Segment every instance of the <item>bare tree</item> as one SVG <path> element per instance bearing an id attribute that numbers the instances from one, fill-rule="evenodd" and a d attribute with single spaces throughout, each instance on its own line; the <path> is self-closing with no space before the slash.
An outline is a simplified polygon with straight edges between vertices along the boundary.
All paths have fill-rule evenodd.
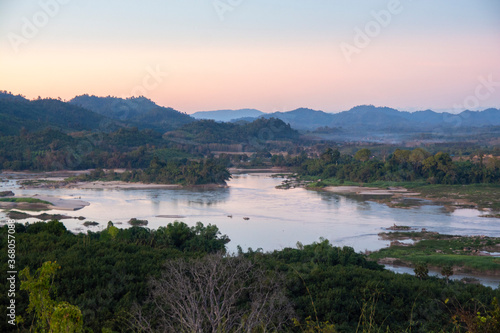
<path id="1" fill-rule="evenodd" d="M 211 254 L 199 259 L 187 260 L 183 259 L 168 261 L 160 278 L 150 280 L 150 296 L 145 308 L 151 308 L 147 316 L 140 307 L 136 307 L 134 313 L 135 329 L 146 332 L 251 332 L 257 329 L 261 332 L 274 331 L 278 330 L 292 317 L 293 311 L 283 291 L 282 279 L 279 274 L 268 274 L 244 257 L 225 256 L 221 254 Z"/>

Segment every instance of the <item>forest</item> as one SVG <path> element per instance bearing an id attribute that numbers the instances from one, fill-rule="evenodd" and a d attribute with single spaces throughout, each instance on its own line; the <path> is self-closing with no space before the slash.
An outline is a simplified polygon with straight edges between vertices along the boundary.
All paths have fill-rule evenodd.
<path id="1" fill-rule="evenodd" d="M 322 239 L 315 243 L 265 253 L 249 248 L 246 252 L 239 248 L 237 253 L 227 253 L 225 246 L 230 240 L 215 226 L 200 223 L 192 227 L 178 221 L 155 230 L 139 227 L 118 230 L 111 221 L 104 231 L 74 234 L 66 230 L 62 223 L 53 220 L 45 223 L 5 225 L 0 229 L 2 270 L 7 271 L 7 237 L 9 228 L 14 228 L 17 243 L 16 264 L 22 272 L 20 277 L 21 290 L 16 292 L 17 311 L 20 331 L 49 329 L 65 318 L 74 331 L 97 332 L 219 331 L 224 332 L 250 331 L 321 332 L 497 332 L 500 327 L 500 309 L 497 302 L 500 292 L 487 287 L 431 277 L 419 278 L 406 274 L 394 274 L 349 247 L 336 247 Z M 1 284 L 0 303 L 7 303 L 7 284 Z M 44 302 L 58 305 L 53 312 L 39 306 Z M 2 320 L 0 330 L 5 333 L 12 329 Z M 34 291 L 43 292 L 43 298 L 34 298 Z M 232 314 L 225 317 L 215 313 Z"/>
<path id="2" fill-rule="evenodd" d="M 368 183 L 376 181 L 399 182 L 410 182 L 421 181 L 431 184 L 475 184 L 479 183 L 494 184 L 500 184 L 500 159 L 490 157 L 486 163 L 481 155 L 477 163 L 470 160 L 458 160 L 454 161 L 448 153 L 438 152 L 433 155 L 422 148 L 418 148 L 411 150 L 397 149 L 384 160 L 373 156 L 370 150 L 366 148 L 358 150 L 354 155 L 342 154 L 337 150 L 328 147 L 318 158 L 306 158 L 296 171 L 301 176 L 314 176 L 322 180 L 331 179 L 364 183 Z M 317 186 L 322 186 L 324 183 L 318 181 Z"/>
<path id="3" fill-rule="evenodd" d="M 206 159 L 199 161 L 190 161 L 186 159 L 163 162 L 156 155 L 151 161 L 149 167 L 143 170 L 139 169 L 129 170 L 119 173 L 112 171 L 105 172 L 101 169 L 92 170 L 90 173 L 67 179 L 66 182 L 85 181 L 114 181 L 137 182 L 161 184 L 201 185 L 210 184 L 220 184 L 225 185 L 227 180 L 229 180 L 231 176 L 227 168 L 217 159 Z"/>

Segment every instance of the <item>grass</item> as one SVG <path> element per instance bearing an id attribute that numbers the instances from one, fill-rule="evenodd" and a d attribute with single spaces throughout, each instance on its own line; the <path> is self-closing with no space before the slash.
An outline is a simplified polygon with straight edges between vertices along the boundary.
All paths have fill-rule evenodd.
<path id="1" fill-rule="evenodd" d="M 424 262 L 431 266 L 442 267 L 448 265 L 464 268 L 461 271 L 500 272 L 500 258 L 488 256 L 480 256 L 476 255 L 478 251 L 495 249 L 495 245 L 500 244 L 500 238 L 460 236 L 442 235 L 434 233 L 422 232 L 396 232 L 392 233 L 383 233 L 380 235 L 387 239 L 408 239 L 421 240 L 409 246 L 392 246 L 370 254 L 370 258 L 376 260 L 384 258 L 396 258 L 408 263 Z"/>
<path id="2" fill-rule="evenodd" d="M 500 211 L 500 184 L 480 184 L 458 185 L 429 184 L 424 181 L 404 182 L 378 181 L 367 183 L 358 183 L 350 181 L 343 181 L 335 178 L 321 179 L 317 177 L 301 177 L 301 179 L 311 181 L 307 186 L 311 188 L 319 188 L 329 186 L 357 186 L 382 188 L 397 187 L 403 187 L 411 191 L 420 193 L 420 197 L 432 200 L 441 200 L 445 203 L 450 201 L 462 203 L 462 205 L 473 205 L 480 209 L 488 208 L 496 211 Z M 488 217 L 498 217 L 494 214 Z"/>
<path id="3" fill-rule="evenodd" d="M 52 184 L 57 183 L 57 181 L 44 179 L 36 179 L 34 180 L 25 180 L 20 183 L 21 185 L 30 186 L 34 186 L 44 184 Z"/>
<path id="4" fill-rule="evenodd" d="M 462 200 L 476 204 L 480 209 L 489 208 L 500 212 L 500 185 L 496 184 L 472 184 L 470 185 L 434 185 L 416 186 L 411 188 L 413 190 L 420 193 L 423 197 L 434 199 L 443 199 Z M 406 185 L 404 187 L 409 188 Z"/>
<path id="5" fill-rule="evenodd" d="M 33 198 L 0 198 L 0 202 L 5 202 L 24 203 L 31 203 L 35 204 L 37 203 L 42 204 L 46 204 L 51 205 L 51 203 L 47 201 L 42 200 Z"/>

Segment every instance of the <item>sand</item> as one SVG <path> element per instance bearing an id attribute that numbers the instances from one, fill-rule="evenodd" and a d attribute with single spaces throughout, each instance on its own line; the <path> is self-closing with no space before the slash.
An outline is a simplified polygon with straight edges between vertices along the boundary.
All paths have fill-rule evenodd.
<path id="1" fill-rule="evenodd" d="M 89 202 L 77 199 L 65 199 L 53 196 L 47 195 L 42 195 L 36 194 L 32 196 L 15 196 L 9 198 L 31 198 L 46 201 L 51 203 L 50 205 L 38 203 L 31 203 L 23 202 L 19 203 L 13 202 L 0 202 L 0 208 L 9 209 L 16 208 L 24 210 L 32 210 L 49 209 L 60 210 L 75 211 L 83 208 L 90 205 Z"/>
<path id="2" fill-rule="evenodd" d="M 139 183 L 132 183 L 120 181 L 105 181 L 107 182 L 99 181 L 92 182 L 83 182 L 73 183 L 63 186 L 67 188 L 88 189 L 163 189 L 180 188 L 180 185 L 170 184 L 148 184 L 137 182 Z"/>
<path id="3" fill-rule="evenodd" d="M 407 189 L 398 187 L 396 188 L 383 189 L 370 187 L 352 186 L 329 186 L 324 188 L 324 190 L 335 193 L 344 194 L 369 195 L 392 196 L 397 194 L 407 196 L 416 196 L 421 194 L 414 192 L 409 192 Z"/>

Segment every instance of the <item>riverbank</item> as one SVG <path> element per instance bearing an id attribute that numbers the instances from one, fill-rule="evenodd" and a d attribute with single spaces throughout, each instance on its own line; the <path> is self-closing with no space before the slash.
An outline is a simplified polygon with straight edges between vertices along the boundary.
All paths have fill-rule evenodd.
<path id="1" fill-rule="evenodd" d="M 421 182 L 378 182 L 362 184 L 349 182 L 340 185 L 336 180 L 330 179 L 325 180 L 310 181 L 305 185 L 307 189 L 321 190 L 344 195 L 356 195 L 363 196 L 370 200 L 384 203 L 393 208 L 408 208 L 418 206 L 422 203 L 417 200 L 407 200 L 411 199 L 428 200 L 441 205 L 452 211 L 456 208 L 471 208 L 480 210 L 486 212 L 482 217 L 499 218 L 500 206 L 500 185 L 496 184 L 445 185 L 439 184 L 428 184 Z M 304 184 L 303 180 L 299 181 Z"/>
<path id="2" fill-rule="evenodd" d="M 77 199 L 64 199 L 56 196 L 35 194 L 31 196 L 12 196 L 8 197 L 13 201 L 0 201 L 0 209 L 15 209 L 36 211 L 45 210 L 58 210 L 75 211 L 90 205 L 89 202 Z"/>
<path id="3" fill-rule="evenodd" d="M 369 258 L 381 264 L 395 265 L 414 268 L 416 264 L 424 263 L 431 269 L 438 271 L 447 266 L 451 267 L 454 273 L 463 273 L 478 276 L 489 276 L 500 277 L 500 238 L 490 237 L 484 235 L 476 236 L 467 236 L 447 235 L 424 230 L 420 231 L 399 231 L 379 233 L 379 238 L 392 241 L 389 247 L 370 253 Z"/>

